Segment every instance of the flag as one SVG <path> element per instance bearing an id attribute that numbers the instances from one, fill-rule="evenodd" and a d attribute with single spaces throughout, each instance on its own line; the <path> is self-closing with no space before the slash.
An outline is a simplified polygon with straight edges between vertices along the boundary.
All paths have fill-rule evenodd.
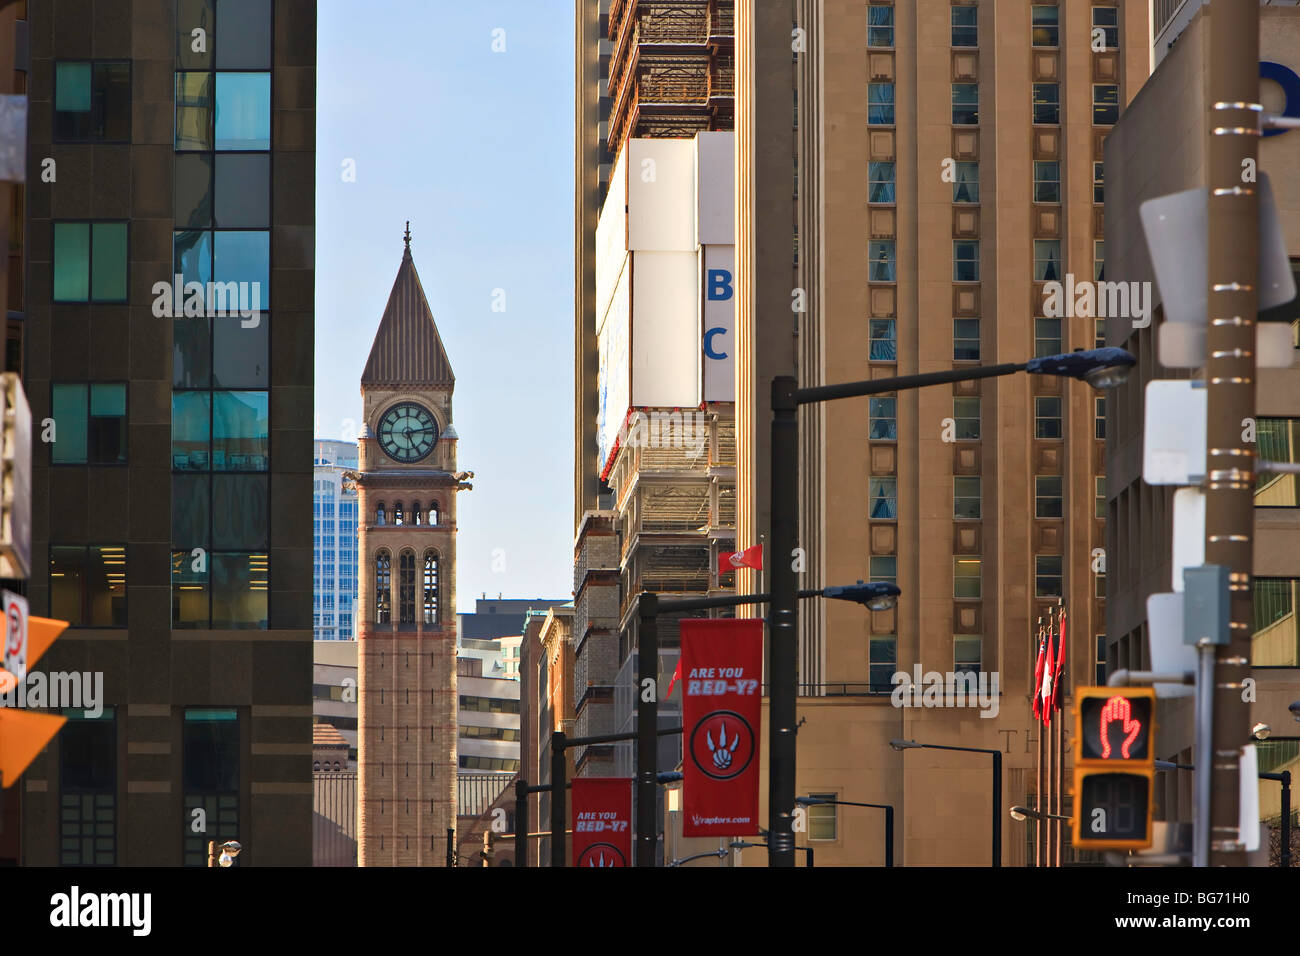
<path id="1" fill-rule="evenodd" d="M 681 677 L 681 656 L 679 655 L 674 672 L 671 676 L 668 687 L 664 695 L 664 700 L 671 696 L 674 687 Z"/>
<path id="2" fill-rule="evenodd" d="M 1059 617 L 1059 634 L 1051 683 L 1051 692 L 1050 705 L 1053 710 L 1062 710 L 1065 696 L 1063 683 L 1066 657 L 1066 615 L 1065 610 L 1062 606 Z"/>
<path id="3" fill-rule="evenodd" d="M 572 782 L 572 805 L 573 853 L 576 867 L 628 867 L 631 861 L 632 841 L 631 829 L 633 780 L 629 778 L 603 778 L 577 777 Z"/>
<path id="4" fill-rule="evenodd" d="M 762 545 L 758 544 L 739 552 L 719 552 L 718 569 L 720 574 L 735 570 L 740 567 L 747 567 L 762 570 Z"/>
<path id="5" fill-rule="evenodd" d="M 1053 647 L 1054 634 L 1050 618 L 1047 630 L 1043 671 L 1037 688 L 1039 717 L 1044 724 L 1050 724 L 1051 716 L 1051 694 L 1053 663 L 1054 654 Z"/>
<path id="6" fill-rule="evenodd" d="M 1041 705 L 1042 701 L 1041 689 L 1047 652 L 1046 647 L 1046 632 L 1040 618 L 1038 635 L 1039 642 L 1034 674 L 1032 711 L 1035 718 L 1041 721 L 1043 717 Z"/>

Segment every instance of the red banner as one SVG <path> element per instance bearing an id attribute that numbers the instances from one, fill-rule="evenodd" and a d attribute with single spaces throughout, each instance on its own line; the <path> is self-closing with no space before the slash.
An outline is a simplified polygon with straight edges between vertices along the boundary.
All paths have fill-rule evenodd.
<path id="1" fill-rule="evenodd" d="M 593 778 L 579 777 L 573 779 L 571 793 L 572 803 L 573 851 L 576 867 L 631 867 L 632 851 L 631 820 L 632 814 L 632 778 Z"/>
<path id="2" fill-rule="evenodd" d="M 761 689 L 763 626 L 762 619 L 685 619 L 680 622 L 683 701 L 684 837 L 757 835 L 759 831 L 759 751 L 761 732 Z"/>

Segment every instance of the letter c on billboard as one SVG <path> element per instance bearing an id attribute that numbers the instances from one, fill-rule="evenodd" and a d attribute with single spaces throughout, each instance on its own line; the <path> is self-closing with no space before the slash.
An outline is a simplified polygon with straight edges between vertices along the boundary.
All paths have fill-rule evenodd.
<path id="1" fill-rule="evenodd" d="M 1260 61 L 1260 77 L 1277 83 L 1283 90 L 1286 99 L 1280 115 L 1293 118 L 1300 118 L 1300 75 L 1284 65 L 1269 61 Z M 1262 132 L 1265 137 L 1278 135 L 1288 131 L 1283 129 L 1275 129 Z"/>
<path id="2" fill-rule="evenodd" d="M 726 301 L 732 297 L 731 276 L 729 270 L 717 269 L 709 269 L 707 273 L 708 281 L 708 289 L 707 296 L 710 301 Z"/>
<path id="3" fill-rule="evenodd" d="M 715 351 L 712 342 L 715 335 L 725 335 L 727 331 L 724 327 L 715 327 L 707 330 L 704 334 L 704 348 L 705 356 L 710 359 L 722 360 L 727 358 L 727 353 Z"/>

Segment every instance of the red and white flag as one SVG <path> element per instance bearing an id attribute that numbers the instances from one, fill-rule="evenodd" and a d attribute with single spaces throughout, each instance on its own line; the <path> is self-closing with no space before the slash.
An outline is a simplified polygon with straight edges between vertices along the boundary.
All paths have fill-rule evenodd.
<path id="1" fill-rule="evenodd" d="M 1034 674 L 1032 710 L 1034 717 L 1041 721 L 1043 717 L 1042 706 L 1043 699 L 1041 691 L 1043 683 L 1043 674 L 1047 658 L 1047 650 L 1046 631 L 1040 620 L 1038 636 L 1039 642 Z"/>
<path id="2" fill-rule="evenodd" d="M 762 570 L 762 545 L 759 544 L 738 552 L 720 552 L 718 560 L 718 573 L 725 573 L 741 567 L 746 567 Z"/>
<path id="3" fill-rule="evenodd" d="M 1062 606 L 1059 617 L 1059 631 L 1055 661 L 1052 669 L 1050 709 L 1058 711 L 1063 709 L 1065 693 L 1064 684 L 1064 672 L 1066 657 L 1066 612 Z"/>
<path id="4" fill-rule="evenodd" d="M 1038 699 L 1036 703 L 1039 718 L 1045 724 L 1050 724 L 1052 697 L 1051 693 L 1054 655 L 1053 627 L 1049 619 L 1047 632 L 1043 667 L 1036 691 Z"/>

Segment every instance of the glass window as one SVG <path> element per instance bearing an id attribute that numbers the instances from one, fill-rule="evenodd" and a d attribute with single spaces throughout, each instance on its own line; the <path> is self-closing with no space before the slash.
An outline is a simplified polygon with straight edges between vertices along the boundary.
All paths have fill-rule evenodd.
<path id="1" fill-rule="evenodd" d="M 266 150 L 270 148 L 271 115 L 270 72 L 256 73 L 217 73 L 215 85 L 215 149 L 220 150 Z"/>
<path id="2" fill-rule="evenodd" d="M 868 83 L 868 122 L 872 125 L 893 125 L 895 121 L 895 95 L 893 83 Z"/>
<path id="3" fill-rule="evenodd" d="M 213 144 L 212 117 L 214 74 L 206 72 L 177 72 L 175 76 L 175 140 L 174 147 L 177 151 L 188 150 L 212 150 Z"/>
<path id="4" fill-rule="evenodd" d="M 214 234 L 213 251 L 213 276 L 216 283 L 240 282 L 248 284 L 247 298 L 243 288 L 239 289 L 240 305 L 258 312 L 269 304 L 269 275 L 270 231 L 219 231 Z"/>
<path id="5" fill-rule="evenodd" d="M 1105 319 L 1095 319 L 1095 335 L 1094 348 L 1100 349 L 1106 346 Z"/>
<path id="6" fill-rule="evenodd" d="M 833 841 L 837 839 L 836 811 L 838 806 L 832 804 L 812 804 L 807 806 L 807 832 L 809 841 Z M 815 799 L 835 801 L 837 795 L 830 793 L 814 793 L 809 796 Z"/>
<path id="7" fill-rule="evenodd" d="M 953 414 L 955 426 L 955 439 L 960 440 L 979 440 L 981 432 L 981 397 L 953 397 Z"/>
<path id="8" fill-rule="evenodd" d="M 1035 437 L 1039 439 L 1058 439 L 1062 437 L 1062 423 L 1061 398 L 1054 396 L 1040 396 L 1035 398 Z"/>
<path id="9" fill-rule="evenodd" d="M 227 554 L 214 552 L 209 555 L 212 599 L 212 627 L 224 629 L 266 629 L 267 623 L 268 564 L 266 554 Z"/>
<path id="10" fill-rule="evenodd" d="M 210 616 L 210 602 L 206 555 L 194 555 L 191 550 L 173 552 L 171 557 L 172 575 L 172 628 L 208 628 Z M 204 533 L 206 535 L 206 500 L 203 513 Z M 172 524 L 175 529 L 175 511 Z M 202 486 L 206 493 L 206 480 Z"/>
<path id="11" fill-rule="evenodd" d="M 1031 6 L 1032 44 L 1036 47 L 1053 47 L 1059 45 L 1059 7 L 1055 4 L 1042 4 Z"/>
<path id="12" fill-rule="evenodd" d="M 895 163 L 891 161 L 870 161 L 869 166 L 869 203 L 891 204 L 895 202 Z"/>
<path id="13" fill-rule="evenodd" d="M 953 281 L 979 281 L 979 241 L 953 241 Z"/>
<path id="14" fill-rule="evenodd" d="M 74 627 L 109 628 L 126 628 L 126 547 L 109 545 L 85 546 L 50 545 L 50 617 L 67 621 Z"/>
<path id="15" fill-rule="evenodd" d="M 955 635 L 953 639 L 954 655 L 954 673 L 979 673 L 982 665 L 982 637 L 973 635 Z"/>
<path id="16" fill-rule="evenodd" d="M 981 519 L 982 504 L 981 477 L 977 476 L 956 476 L 952 479 L 954 484 L 953 501 L 954 519 Z"/>
<path id="17" fill-rule="evenodd" d="M 1035 514 L 1038 519 L 1058 519 L 1063 517 L 1063 482 L 1061 476 L 1035 476 Z"/>
<path id="18" fill-rule="evenodd" d="M 178 64 L 185 69 L 206 68 L 212 66 L 212 55 L 214 51 L 216 35 L 214 23 L 214 0 L 176 0 L 176 23 L 177 35 L 176 54 Z M 191 31 L 199 27 L 207 32 L 203 52 L 194 51 L 195 42 Z"/>
<path id="19" fill-rule="evenodd" d="M 885 556 L 871 556 L 869 560 L 870 578 L 873 583 L 890 583 L 897 584 L 897 557 L 893 555 Z"/>
<path id="20" fill-rule="evenodd" d="M 116 762 L 117 741 L 114 710 L 110 706 L 97 717 L 90 716 L 83 710 L 64 710 L 63 715 L 68 719 L 59 734 L 60 840 L 60 866 L 110 866 L 116 864 Z"/>
<path id="21" fill-rule="evenodd" d="M 201 229 L 210 228 L 212 224 L 212 181 L 213 159 L 211 155 L 196 153 L 175 155 L 174 176 L 174 205 L 176 225 Z"/>
<path id="22" fill-rule="evenodd" d="M 270 153 L 254 154 L 216 154 L 214 170 L 215 225 L 220 228 L 265 228 L 270 226 Z"/>
<path id="23" fill-rule="evenodd" d="M 1093 84 L 1093 125 L 1114 125 L 1119 119 L 1118 86 L 1114 84 Z"/>
<path id="24" fill-rule="evenodd" d="M 1061 276 L 1061 243 L 1057 238 L 1047 240 L 1034 240 L 1034 281 L 1058 281 Z"/>
<path id="25" fill-rule="evenodd" d="M 268 547 L 269 505 L 269 485 L 267 475 L 241 475 L 225 474 L 212 477 L 212 547 L 222 550 L 260 550 Z"/>
<path id="26" fill-rule="evenodd" d="M 1033 83 L 1032 99 L 1033 123 L 1045 125 L 1059 125 L 1060 120 L 1059 103 L 1059 84 L 1054 82 Z"/>
<path id="27" fill-rule="evenodd" d="M 269 466 L 269 393 L 262 391 L 217 391 L 212 393 L 212 471 L 266 471 Z"/>
<path id="28" fill-rule="evenodd" d="M 1256 422 L 1257 454 L 1260 460 L 1293 463 L 1300 462 L 1300 420 L 1291 418 L 1275 418 L 1257 417 Z M 1300 504 L 1298 493 L 1299 475 L 1260 471 L 1257 475 L 1254 499 L 1256 507 L 1295 507 Z"/>
<path id="29" fill-rule="evenodd" d="M 1035 592 L 1037 598 L 1059 598 L 1063 596 L 1063 584 L 1062 557 L 1058 555 L 1038 555 L 1035 559 Z"/>
<path id="30" fill-rule="evenodd" d="M 1094 580 L 1095 584 L 1094 591 L 1094 596 L 1098 599 L 1105 600 L 1106 596 L 1106 575 L 1104 571 L 1094 574 Z"/>
<path id="31" fill-rule="evenodd" d="M 439 560 L 437 554 L 431 550 L 425 552 L 423 560 L 422 617 L 423 623 L 427 625 L 435 625 L 439 623 L 439 600 L 440 594 L 439 571 Z"/>
<path id="32" fill-rule="evenodd" d="M 869 440 L 883 440 L 892 441 L 897 439 L 896 416 L 896 397 L 869 397 Z"/>
<path id="33" fill-rule="evenodd" d="M 1105 240 L 1094 240 L 1094 280 L 1099 281 L 1104 280 Z"/>
<path id="34" fill-rule="evenodd" d="M 123 222 L 55 222 L 54 230 L 53 297 L 55 302 L 126 302 L 127 296 L 127 224 Z"/>
<path id="35" fill-rule="evenodd" d="M 979 203 L 979 164 L 975 162 L 956 162 L 955 167 L 955 179 L 953 183 L 953 203 Z"/>
<path id="36" fill-rule="evenodd" d="M 978 85 L 974 83 L 952 83 L 952 125 L 978 125 Z"/>
<path id="37" fill-rule="evenodd" d="M 177 391 L 172 393 L 172 463 L 174 471 L 209 471 L 212 393 L 202 391 Z"/>
<path id="38" fill-rule="evenodd" d="M 1049 203 L 1060 203 L 1060 163 L 1055 161 L 1034 161 L 1034 202 Z"/>
<path id="39" fill-rule="evenodd" d="M 1119 49 L 1118 7 L 1112 6 L 1093 6 L 1092 11 L 1092 36 L 1095 44 L 1100 29 L 1100 37 L 1103 41 L 1100 52 L 1104 52 Z"/>
<path id="40" fill-rule="evenodd" d="M 131 113 L 131 78 L 129 61 L 62 61 L 55 64 L 55 86 L 53 132 L 55 142 L 129 142 Z"/>
<path id="41" fill-rule="evenodd" d="M 1039 317 L 1034 319 L 1035 333 L 1035 346 L 1034 353 L 1035 357 L 1042 357 L 1062 354 L 1062 320 L 1057 318 L 1047 318 Z"/>
<path id="42" fill-rule="evenodd" d="M 956 47 L 974 47 L 978 46 L 977 21 L 978 9 L 974 6 L 952 6 L 951 11 L 951 46 Z"/>
<path id="43" fill-rule="evenodd" d="M 892 5 L 884 4 L 869 4 L 868 9 L 867 27 L 868 47 L 892 47 L 894 43 L 894 11 Z"/>
<path id="44" fill-rule="evenodd" d="M 187 284 L 194 282 L 202 283 L 205 291 L 212 279 L 212 232 L 186 230 L 174 232 L 174 242 L 173 259 L 175 273 L 182 275 L 182 281 Z"/>
<path id="45" fill-rule="evenodd" d="M 186 791 L 237 793 L 240 785 L 239 759 L 240 751 L 238 713 L 233 709 L 185 709 L 182 744 L 183 758 L 183 786 Z"/>
<path id="46" fill-rule="evenodd" d="M 895 264 L 895 240 L 870 240 L 868 249 L 870 274 L 869 281 L 876 282 L 894 282 L 896 277 Z"/>
<path id="47" fill-rule="evenodd" d="M 869 319 L 870 352 L 869 356 L 871 361 L 896 361 L 897 357 L 896 328 L 896 319 Z"/>
<path id="48" fill-rule="evenodd" d="M 1093 162 L 1093 201 L 1097 204 L 1104 204 L 1104 162 Z"/>
<path id="49" fill-rule="evenodd" d="M 1104 440 L 1106 437 L 1106 401 L 1104 396 L 1094 396 L 1095 410 L 1095 438 Z"/>
<path id="50" fill-rule="evenodd" d="M 376 554 L 375 563 L 375 585 L 376 623 L 386 624 L 391 622 L 391 578 L 392 572 L 390 551 L 381 550 Z"/>
<path id="51" fill-rule="evenodd" d="M 1107 674 L 1106 655 L 1106 643 L 1104 634 L 1100 634 L 1095 636 L 1095 685 L 1103 687 L 1106 683 Z"/>
<path id="52" fill-rule="evenodd" d="M 217 70 L 269 70 L 271 66 L 271 0 L 220 0 L 217 4 L 216 35 L 214 39 Z"/>
<path id="53" fill-rule="evenodd" d="M 238 314 L 216 317 L 208 320 L 187 319 L 182 321 L 197 322 L 199 331 L 209 324 L 213 331 L 212 362 L 212 384 L 219 387 L 232 388 L 267 388 L 269 384 L 269 346 L 270 324 L 268 313 L 262 312 L 255 317 L 256 323 L 246 327 L 245 322 L 254 322 L 253 318 L 245 319 Z"/>
<path id="54" fill-rule="evenodd" d="M 1293 578 L 1273 578 L 1253 577 L 1252 582 L 1253 613 L 1251 663 L 1258 667 L 1300 667 L 1300 633 L 1297 629 L 1296 609 L 1300 580 Z"/>
<path id="55" fill-rule="evenodd" d="M 953 560 L 954 586 L 954 598 L 981 598 L 981 557 L 955 556 Z"/>
<path id="56" fill-rule="evenodd" d="M 895 520 L 897 516 L 897 486 L 896 479 L 891 477 L 870 477 L 869 481 L 870 519 L 889 520 Z"/>
<path id="57" fill-rule="evenodd" d="M 893 689 L 892 675 L 896 672 L 897 642 L 896 635 L 871 635 L 869 642 L 869 692 L 873 694 L 891 694 Z"/>
<path id="58" fill-rule="evenodd" d="M 953 319 L 953 360 L 980 360 L 980 320 L 975 318 Z"/>

